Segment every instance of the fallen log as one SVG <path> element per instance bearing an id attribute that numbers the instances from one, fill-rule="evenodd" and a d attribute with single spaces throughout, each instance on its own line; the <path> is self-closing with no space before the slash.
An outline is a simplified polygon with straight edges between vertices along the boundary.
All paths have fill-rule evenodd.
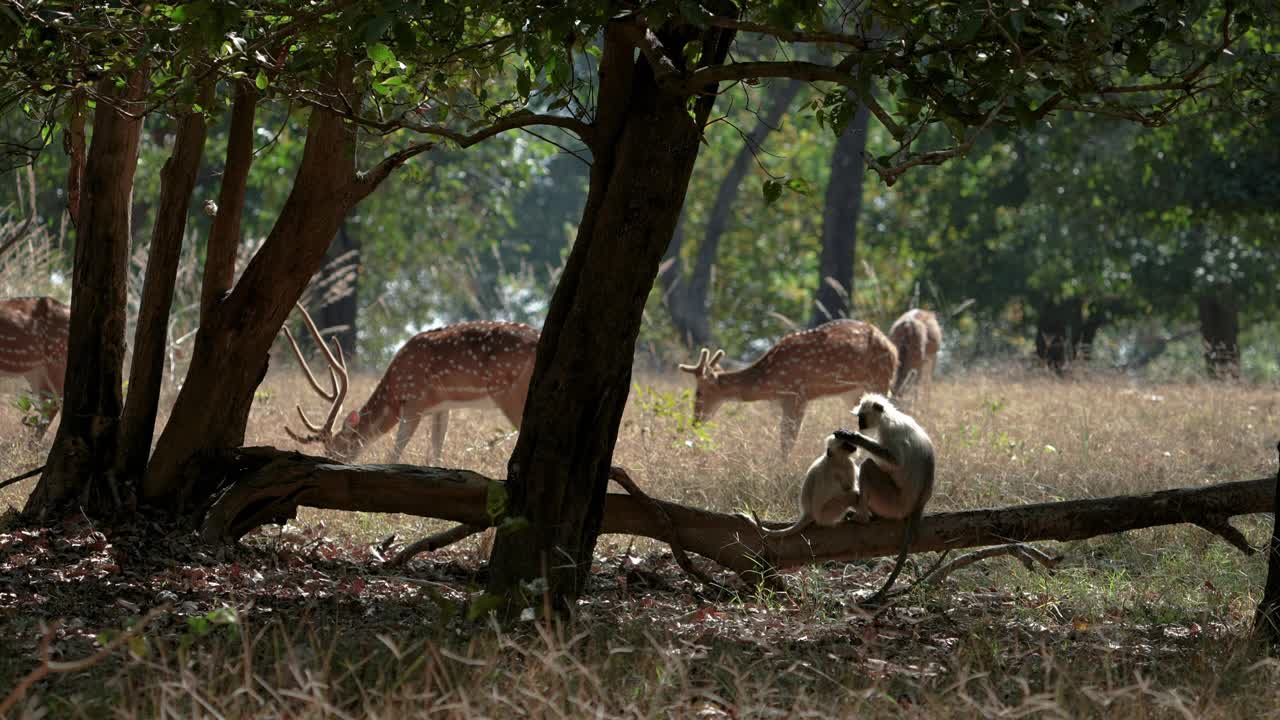
<path id="1" fill-rule="evenodd" d="M 233 542 L 259 525 L 295 518 L 297 506 L 355 511 L 404 513 L 474 525 L 490 525 L 485 506 L 489 483 L 500 482 L 471 471 L 403 465 L 343 465 L 327 459 L 261 446 L 208 453 L 194 461 L 186 472 L 211 473 L 223 478 L 225 487 L 205 517 L 201 536 L 208 542 Z M 1276 484 L 1273 477 L 1135 495 L 1064 501 L 926 515 L 911 549 L 913 553 L 1047 540 L 1066 541 L 1170 524 L 1191 523 L 1213 532 L 1247 553 L 1253 551 L 1241 533 L 1227 522 L 1232 516 L 1272 511 Z M 649 498 L 648 504 L 629 494 L 609 493 L 607 497 L 601 533 L 644 536 L 668 543 L 671 531 L 685 551 L 696 553 L 742 575 L 825 561 L 845 561 L 895 555 L 902 536 L 902 523 L 887 520 L 812 529 L 799 535 L 765 542 L 750 519 Z M 669 525 L 655 518 L 655 505 L 669 518 Z"/>

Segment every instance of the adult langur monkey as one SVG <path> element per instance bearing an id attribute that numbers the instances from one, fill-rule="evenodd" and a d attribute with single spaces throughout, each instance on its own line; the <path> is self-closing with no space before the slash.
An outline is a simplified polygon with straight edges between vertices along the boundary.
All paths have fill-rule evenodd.
<path id="1" fill-rule="evenodd" d="M 788 537 L 802 532 L 812 525 L 827 527 L 841 523 L 849 510 L 859 501 L 855 488 L 858 476 L 858 469 L 851 456 L 858 450 L 856 446 L 832 435 L 827 438 L 825 452 L 816 459 L 807 470 L 799 499 L 799 518 L 790 527 L 774 530 L 765 529 L 753 513 L 753 520 L 762 536 L 770 538 Z"/>
<path id="2" fill-rule="evenodd" d="M 897 409 L 887 398 L 876 394 L 867 394 L 862 397 L 856 410 L 859 431 L 836 430 L 832 436 L 865 450 L 870 457 L 860 467 L 856 517 L 866 519 L 869 513 L 880 517 L 906 520 L 902 545 L 896 563 L 884 586 L 868 600 L 873 603 L 881 599 L 893 585 L 904 563 L 911 543 L 917 534 L 922 511 L 932 494 L 935 478 L 935 454 L 930 438 L 913 418 Z"/>

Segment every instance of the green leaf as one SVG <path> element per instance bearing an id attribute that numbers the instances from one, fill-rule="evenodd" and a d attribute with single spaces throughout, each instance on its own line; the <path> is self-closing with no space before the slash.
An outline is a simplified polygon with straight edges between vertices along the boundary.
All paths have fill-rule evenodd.
<path id="1" fill-rule="evenodd" d="M 1145 74 L 1150 67 L 1150 58 L 1147 48 L 1141 45 L 1133 45 L 1130 49 L 1126 62 L 1126 67 L 1127 71 L 1135 75 Z"/>
<path id="2" fill-rule="evenodd" d="M 523 99 L 527 100 L 531 91 L 531 78 L 527 68 L 522 68 L 518 71 L 516 79 L 517 91 Z"/>
<path id="3" fill-rule="evenodd" d="M 367 47 L 367 56 L 376 63 L 384 65 L 396 62 L 396 57 L 389 47 L 383 43 L 377 42 Z"/>
<path id="4" fill-rule="evenodd" d="M 777 201 L 781 195 L 783 185 L 781 181 L 772 179 L 766 179 L 762 188 L 764 199 L 766 206 L 770 205 Z"/>
<path id="5" fill-rule="evenodd" d="M 980 32 L 984 22 L 984 18 L 982 14 L 975 12 L 964 19 L 960 23 L 953 40 L 959 43 L 968 43 L 974 40 Z"/>
<path id="6" fill-rule="evenodd" d="M 259 71 L 255 79 L 255 84 L 259 91 L 264 90 L 268 87 L 269 81 L 264 71 L 260 70 Z"/>
<path id="7" fill-rule="evenodd" d="M 492 482 L 488 484 L 486 491 L 486 512 L 491 521 L 495 522 L 500 518 L 506 514 L 508 499 L 508 494 L 504 484 L 496 482 Z"/>

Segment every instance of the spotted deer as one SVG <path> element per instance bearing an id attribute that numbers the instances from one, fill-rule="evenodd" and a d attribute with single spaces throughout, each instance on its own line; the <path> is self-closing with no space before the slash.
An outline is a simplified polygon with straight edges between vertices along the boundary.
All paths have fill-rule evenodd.
<path id="1" fill-rule="evenodd" d="M 899 363 L 893 387 L 894 397 L 900 397 L 911 385 L 914 389 L 931 385 L 936 358 L 942 342 L 941 329 L 935 313 L 927 310 L 911 309 L 898 318 L 891 327 L 889 336 L 898 350 Z"/>
<path id="2" fill-rule="evenodd" d="M 335 342 L 336 353 L 330 350 L 308 313 L 299 305 L 305 323 L 328 364 L 331 389 L 324 389 L 310 370 L 291 332 L 285 327 L 286 335 L 311 387 L 331 404 L 323 424 L 313 424 L 299 404 L 296 410 L 310 434 L 301 435 L 286 427 L 288 433 L 297 443 L 322 443 L 328 453 L 345 460 L 355 459 L 371 441 L 398 427 L 392 461 L 398 460 L 426 414 L 433 416 L 431 463 L 440 461 L 451 409 L 495 405 L 516 428 L 520 426 L 539 335 L 536 329 L 520 323 L 482 321 L 458 323 L 416 334 L 396 353 L 365 405 L 347 416 L 340 431 L 333 431 L 349 386 L 349 377 L 340 346 Z"/>
<path id="3" fill-rule="evenodd" d="M 59 410 L 62 398 L 66 366 L 70 311 L 67 306 L 49 297 L 19 297 L 0 301 L 0 376 L 21 376 L 26 379 L 34 394 L 50 399 L 37 430 L 42 434 Z"/>
<path id="4" fill-rule="evenodd" d="M 747 368 L 727 372 L 718 366 L 724 350 L 713 353 L 703 347 L 696 365 L 680 364 L 679 369 L 694 375 L 697 383 L 694 399 L 694 417 L 700 422 L 711 418 L 726 400 L 780 402 L 782 413 L 780 432 L 781 448 L 784 455 L 789 454 L 802 424 L 807 404 L 817 398 L 834 395 L 847 395 L 853 404 L 866 392 L 888 393 L 897 367 L 897 349 L 876 326 L 861 321 L 842 319 L 825 323 L 815 328 L 786 335 Z"/>

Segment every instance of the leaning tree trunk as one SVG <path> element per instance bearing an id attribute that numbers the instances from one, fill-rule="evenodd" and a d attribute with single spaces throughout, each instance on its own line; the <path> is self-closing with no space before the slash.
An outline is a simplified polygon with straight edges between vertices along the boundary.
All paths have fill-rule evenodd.
<path id="1" fill-rule="evenodd" d="M 1273 530 L 1268 546 L 1268 568 L 1263 597 L 1259 604 L 1255 618 L 1255 636 L 1273 646 L 1280 645 L 1280 465 L 1278 465 L 1276 479 L 1276 493 L 1273 504 Z M 1280 444 L 1277 444 L 1277 454 L 1280 459 Z"/>
<path id="2" fill-rule="evenodd" d="M 746 138 L 720 185 L 708 219 L 692 272 L 685 277 L 680 257 L 683 234 L 678 228 L 663 260 L 671 265 L 662 275 L 667 308 L 683 342 L 693 349 L 711 344 L 709 296 L 712 276 L 720 242 L 731 222 L 740 189 L 755 161 L 760 148 L 768 136 L 779 125 L 804 83 L 789 79 L 776 81 L 765 101 L 766 113 Z"/>
<path id="3" fill-rule="evenodd" d="M 212 106 L 215 84 L 208 80 L 202 88 L 197 101 L 201 109 L 188 111 L 180 121 L 171 156 L 162 168 L 159 205 L 152 234 L 141 301 L 137 320 L 127 396 L 122 419 L 117 474 L 133 482 L 142 477 L 151 448 L 165 367 L 169 318 L 190 202 L 195 185 L 207 134 L 204 109 Z"/>
<path id="4" fill-rule="evenodd" d="M 91 515 L 118 512 L 133 501 L 121 494 L 111 471 L 115 467 L 121 404 L 121 387 L 125 345 L 127 268 L 130 245 L 130 203 L 142 123 L 141 116 L 131 117 L 122 111 L 141 112 L 138 101 L 144 96 L 147 76 L 145 69 L 134 70 L 123 88 L 117 88 L 113 77 L 101 82 L 84 175 L 75 248 L 70 322 L 63 412 L 44 473 L 24 508 L 24 515 L 37 522 L 47 521 L 76 507 Z"/>
<path id="5" fill-rule="evenodd" d="M 489 592 L 509 601 L 508 611 L 540 600 L 524 595 L 528 583 L 542 577 L 553 607 L 564 608 L 583 592 L 601 520 L 611 458 L 630 385 L 632 361 L 644 306 L 678 219 L 698 150 L 701 133 L 714 101 L 714 91 L 699 99 L 691 118 L 686 95 L 660 89 L 646 60 L 633 58 L 634 48 L 616 27 L 606 31 L 596 127 L 599 148 L 594 152 L 589 194 L 577 237 L 554 293 L 542 331 L 520 433 L 508 467 L 508 517 L 523 519 L 514 531 L 498 534 L 490 569 Z M 702 45 L 711 63 L 723 58 L 732 34 L 711 30 Z M 662 31 L 659 35 L 672 57 L 681 58 L 681 49 L 691 38 Z"/>
<path id="6" fill-rule="evenodd" d="M 1239 331 L 1238 310 L 1232 291 L 1228 288 L 1213 288 L 1204 291 L 1198 299 L 1198 313 L 1205 350 L 1204 355 L 1209 376 L 1215 379 L 1233 379 L 1239 377 Z"/>
<path id="7" fill-rule="evenodd" d="M 830 176 L 825 196 L 823 235 L 817 288 L 815 292 L 813 314 L 809 325 L 816 326 L 833 319 L 850 316 L 858 222 L 862 203 L 865 152 L 869 111 L 860 101 L 853 116 L 837 140 L 832 156 Z"/>

